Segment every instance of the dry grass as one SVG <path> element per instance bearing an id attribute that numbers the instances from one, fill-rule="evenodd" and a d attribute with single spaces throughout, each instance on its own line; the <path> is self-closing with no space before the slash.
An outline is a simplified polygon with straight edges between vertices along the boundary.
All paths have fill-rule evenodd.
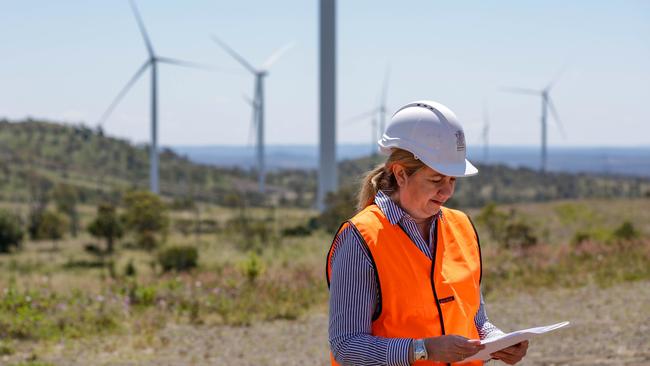
<path id="1" fill-rule="evenodd" d="M 198 269 L 184 274 L 162 274 L 151 253 L 123 246 L 132 239 L 125 239 L 117 253 L 107 260 L 115 262 L 112 271 L 95 256 L 84 251 L 84 245 L 99 242 L 85 234 L 61 242 L 53 252 L 51 242 L 28 242 L 20 252 L 0 257 L 0 289 L 56 294 L 56 300 L 86 317 L 77 318 L 57 313 L 56 307 L 45 309 L 38 316 L 70 323 L 66 331 L 41 334 L 34 330 L 44 323 L 26 321 L 23 325 L 34 328 L 25 340 L 9 339 L 0 346 L 12 354 L 0 355 L 1 364 L 26 360 L 35 353 L 32 363 L 42 359 L 57 365 L 105 364 L 109 365 L 148 364 L 297 364 L 307 360 L 312 364 L 326 364 L 327 293 L 324 278 L 324 259 L 332 237 L 331 233 L 316 232 L 306 237 L 276 237 L 261 247 L 253 265 L 249 253 L 241 250 L 243 238 L 226 230 L 230 220 L 238 215 L 237 211 L 211 206 L 201 206 L 201 218 L 215 220 L 223 228 L 215 233 L 196 235 L 171 231 L 167 243 L 197 246 L 200 254 Z M 612 321 L 630 321 L 634 315 L 624 308 L 650 302 L 649 293 L 638 288 L 650 278 L 650 200 L 607 200 L 569 201 L 499 207 L 504 210 L 512 208 L 534 227 L 541 244 L 524 251 L 503 250 L 480 228 L 485 268 L 483 282 L 493 318 L 508 329 L 539 324 L 537 316 L 542 323 L 558 320 L 553 316 L 585 306 L 593 308 L 595 313 L 618 314 Z M 248 213 L 249 217 L 269 221 L 274 232 L 305 222 L 314 212 L 306 210 L 273 210 L 255 209 Z M 590 230 L 608 235 L 626 219 L 641 232 L 641 239 L 629 242 L 593 239 L 575 245 L 570 242 L 576 230 Z M 530 359 L 555 361 L 529 364 L 580 363 L 586 353 L 552 355 L 550 344 Z M 103 314 L 109 314 L 115 325 L 106 329 L 78 326 L 77 321 L 92 324 Z M 573 315 L 593 331 L 601 318 L 575 310 Z M 629 361 L 648 355 L 617 346 L 614 352 Z M 253 358 L 239 343 L 260 345 L 269 349 Z M 94 215 L 94 207 L 84 207 L 81 211 L 84 224 Z M 610 292 L 629 299 L 629 304 L 606 300 Z M 172 212 L 172 219 L 192 219 L 193 212 Z M 124 276 L 129 261 L 137 268 L 135 277 Z M 292 349 L 306 350 L 309 358 L 294 358 Z M 600 348 L 594 351 L 600 361 L 609 362 Z M 0 319 L 9 319 L 13 314 L 0 309 Z M 12 206 L 12 210 L 24 210 L 25 206 Z M 552 299 L 536 304 L 534 299 Z"/>

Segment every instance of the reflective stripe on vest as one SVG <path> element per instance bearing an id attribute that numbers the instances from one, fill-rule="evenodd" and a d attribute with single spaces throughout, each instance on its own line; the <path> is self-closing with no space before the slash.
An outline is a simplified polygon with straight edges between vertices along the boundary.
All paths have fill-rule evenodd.
<path id="1" fill-rule="evenodd" d="M 379 282 L 381 314 L 371 323 L 371 333 L 376 336 L 394 338 L 424 338 L 450 334 L 459 335 L 472 339 L 479 339 L 474 319 L 480 305 L 481 260 L 477 237 L 469 218 L 460 211 L 442 208 L 443 214 L 437 225 L 434 246 L 435 260 L 434 264 L 411 240 L 398 224 L 392 225 L 377 205 L 370 205 L 353 217 L 339 229 L 339 233 L 352 223 L 363 238 L 373 261 Z M 331 271 L 330 258 L 334 250 L 333 243 L 327 261 L 328 284 Z M 416 365 L 444 365 L 444 363 L 419 361 Z M 463 365 L 483 365 L 481 361 L 461 364 Z M 332 365 L 338 365 L 332 356 Z"/>

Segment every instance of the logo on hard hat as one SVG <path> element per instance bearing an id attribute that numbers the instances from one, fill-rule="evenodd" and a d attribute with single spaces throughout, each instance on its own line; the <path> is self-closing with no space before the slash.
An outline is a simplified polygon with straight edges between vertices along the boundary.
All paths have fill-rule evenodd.
<path id="1" fill-rule="evenodd" d="M 457 151 L 461 151 L 465 150 L 466 146 L 464 132 L 460 130 L 458 131 L 457 131 L 455 135 L 457 140 L 456 139 Z"/>

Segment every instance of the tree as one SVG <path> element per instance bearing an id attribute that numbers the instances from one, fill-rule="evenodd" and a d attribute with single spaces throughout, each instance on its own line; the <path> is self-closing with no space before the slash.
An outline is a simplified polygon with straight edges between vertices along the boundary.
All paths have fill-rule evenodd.
<path id="1" fill-rule="evenodd" d="M 165 238 L 169 228 L 169 218 L 167 212 L 167 205 L 161 200 L 159 196 L 147 191 L 133 191 L 126 194 L 123 200 L 125 208 L 124 220 L 127 228 L 136 234 L 137 240 L 141 247 L 150 250 L 156 247 L 160 241 Z"/>
<path id="2" fill-rule="evenodd" d="M 88 232 L 94 237 L 106 239 L 107 246 L 105 252 L 112 253 L 114 249 L 114 243 L 116 239 L 120 239 L 124 233 L 124 225 L 116 213 L 116 209 L 113 205 L 106 203 L 98 205 L 97 210 L 97 215 L 93 221 L 87 227 Z"/>
<path id="3" fill-rule="evenodd" d="M 0 253 L 8 253 L 12 247 L 18 248 L 22 241 L 24 234 L 22 227 L 20 218 L 17 216 L 5 210 L 0 210 Z"/>
<path id="4" fill-rule="evenodd" d="M 61 214 L 54 211 L 47 210 L 43 211 L 37 231 L 37 239 L 48 239 L 53 241 L 53 249 L 57 249 L 57 241 L 63 238 L 67 229 L 68 223 L 65 217 Z"/>
<path id="5" fill-rule="evenodd" d="M 79 229 L 79 215 L 76 207 L 78 200 L 78 192 L 72 185 L 61 183 L 56 185 L 52 192 L 52 197 L 56 205 L 58 211 L 66 215 L 68 218 L 70 226 L 69 229 L 73 237 L 76 237 Z"/>
<path id="6" fill-rule="evenodd" d="M 329 232 L 334 232 L 340 226 L 342 222 L 352 217 L 355 213 L 355 208 L 357 199 L 356 194 L 356 190 L 353 186 L 349 185 L 344 187 L 339 188 L 338 192 L 334 193 L 328 193 L 325 199 L 325 209 L 318 218 L 319 224 Z"/>

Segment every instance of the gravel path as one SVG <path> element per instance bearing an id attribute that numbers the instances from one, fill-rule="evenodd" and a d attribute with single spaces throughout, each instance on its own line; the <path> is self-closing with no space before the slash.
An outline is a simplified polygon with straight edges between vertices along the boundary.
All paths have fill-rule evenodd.
<path id="1" fill-rule="evenodd" d="M 488 302 L 488 313 L 494 323 L 506 331 L 570 320 L 572 327 L 532 340 L 528 355 L 521 365 L 650 365 L 650 281 L 623 284 L 609 288 L 586 287 L 577 289 L 540 290 L 530 294 L 518 294 L 509 298 L 496 299 Z M 317 313 L 297 321 L 281 321 L 258 324 L 248 327 L 220 327 L 172 325 L 149 337 L 114 336 L 56 345 L 36 351 L 40 358 L 58 366 L 71 365 L 247 365 L 329 365 L 327 339 L 327 314 Z M 24 351 L 10 357 L 0 358 L 0 364 L 10 364 L 25 356 Z M 503 363 L 493 362 L 491 366 Z"/>

